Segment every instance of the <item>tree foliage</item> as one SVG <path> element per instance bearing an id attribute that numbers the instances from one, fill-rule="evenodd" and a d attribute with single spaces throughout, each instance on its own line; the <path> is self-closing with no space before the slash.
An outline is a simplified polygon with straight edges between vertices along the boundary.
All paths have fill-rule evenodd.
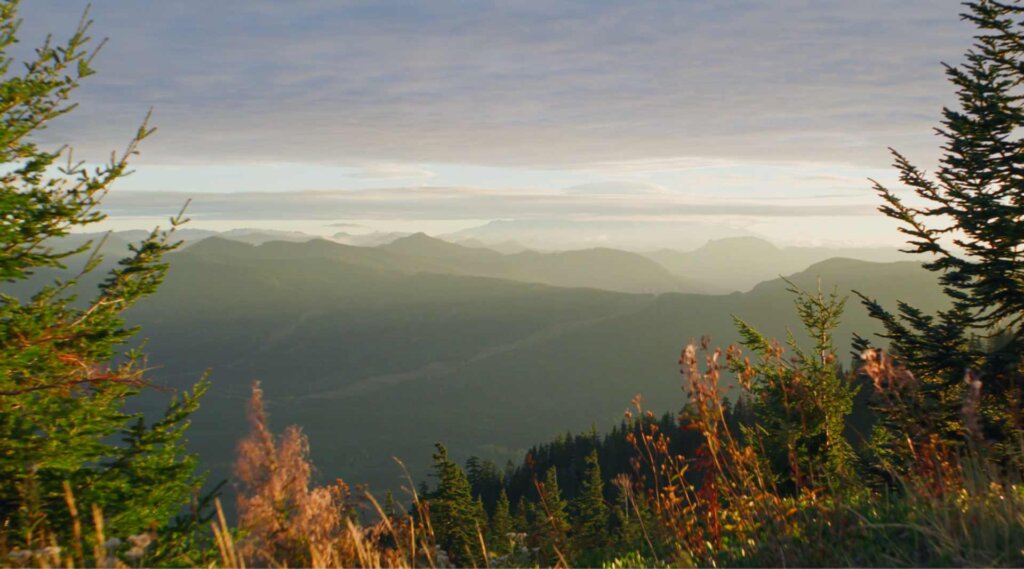
<path id="1" fill-rule="evenodd" d="M 581 559 L 599 560 L 603 557 L 602 553 L 610 545 L 609 532 L 609 513 L 604 494 L 604 486 L 597 451 L 590 452 L 586 459 L 587 467 L 586 476 L 580 496 L 575 500 L 576 521 L 574 533 L 574 548 L 579 554 Z"/>
<path id="2" fill-rule="evenodd" d="M 786 343 L 792 355 L 786 355 L 783 346 L 765 337 L 747 323 L 737 318 L 736 323 L 744 346 L 758 356 L 758 361 L 734 358 L 731 363 L 742 386 L 749 391 L 754 411 L 754 424 L 746 426 L 747 440 L 763 440 L 765 457 L 785 488 L 793 490 L 827 483 L 836 484 L 848 481 L 853 474 L 854 451 L 845 434 L 847 419 L 852 411 L 856 387 L 840 371 L 832 336 L 840 320 L 846 302 L 834 292 L 826 296 L 820 288 L 812 294 L 791 284 L 790 290 L 796 295 L 796 311 L 811 342 L 810 350 L 802 346 L 791 333 Z"/>
<path id="3" fill-rule="evenodd" d="M 511 505 L 505 490 L 501 488 L 493 516 L 491 517 L 490 530 L 488 536 L 489 550 L 499 555 L 506 555 L 512 552 L 513 546 L 515 541 L 512 536 L 515 532 L 514 523 L 511 513 Z"/>
<path id="4" fill-rule="evenodd" d="M 459 465 L 449 458 L 447 449 L 438 442 L 433 458 L 435 471 L 438 481 L 438 488 L 430 494 L 428 500 L 431 523 L 433 527 L 438 545 L 447 551 L 449 558 L 459 566 L 479 565 L 483 559 L 480 541 L 481 532 L 487 527 L 487 518 L 473 496 L 467 475 Z"/>
<path id="5" fill-rule="evenodd" d="M 900 230 L 909 237 L 907 252 L 925 256 L 924 267 L 936 273 L 952 307 L 935 315 L 926 314 L 907 302 L 899 302 L 895 314 L 862 294 L 869 313 L 885 326 L 884 338 L 905 369 L 912 370 L 914 381 L 902 387 L 913 388 L 897 394 L 891 390 L 889 400 L 900 399 L 900 404 L 880 411 L 887 417 L 880 430 L 884 440 L 902 439 L 901 431 L 909 430 L 912 436 L 937 430 L 945 441 L 962 441 L 968 435 L 1008 442 L 1021 426 L 1022 379 L 1024 375 L 1024 138 L 1020 135 L 1024 124 L 1024 35 L 1021 23 L 1024 7 L 1016 4 L 987 0 L 969 3 L 963 18 L 976 25 L 977 35 L 961 66 L 946 65 L 946 74 L 955 87 L 959 108 L 944 108 L 941 126 L 935 130 L 944 141 L 939 166 L 932 177 L 893 149 L 900 180 L 912 193 L 874 183 L 884 203 L 880 211 L 900 224 Z M 999 453 L 1020 455 L 1018 441 L 1011 445 L 997 444 Z M 972 397 L 978 398 L 978 414 L 964 416 Z M 857 346 L 867 349 L 868 343 L 862 339 Z"/>
<path id="6" fill-rule="evenodd" d="M 536 537 L 539 550 L 539 557 L 541 562 L 553 566 L 560 562 L 564 563 L 572 561 L 572 554 L 569 536 L 571 526 L 568 503 L 563 497 L 559 487 L 557 469 L 553 466 L 547 471 L 543 482 L 537 482 L 537 486 L 539 497 L 537 514 L 533 522 L 534 527 L 531 533 Z"/>
<path id="7" fill-rule="evenodd" d="M 148 383 L 143 352 L 125 347 L 137 330 L 125 324 L 124 311 L 155 291 L 168 270 L 163 256 L 177 246 L 171 240 L 173 229 L 184 221 L 180 215 L 171 219 L 169 230 L 155 229 L 114 268 L 91 297 L 77 300 L 75 285 L 82 276 L 96 269 L 100 259 L 94 251 L 80 275 L 43 286 L 27 299 L 0 292 L 0 524 L 9 546 L 32 547 L 70 532 L 74 499 L 78 511 L 103 510 L 107 535 L 124 537 L 157 529 L 163 533 L 149 553 L 151 560 L 179 555 L 182 533 L 167 526 L 198 490 L 203 479 L 196 474 L 196 459 L 185 452 L 183 434 L 206 386 L 205 381 L 173 400 L 162 418 L 148 424 L 140 414 L 125 411 L 125 404 Z M 70 249 L 61 239 L 74 230 L 105 219 L 97 206 L 115 181 L 128 174 L 128 160 L 137 153 L 139 143 L 154 132 L 144 121 L 123 152 L 112 156 L 108 164 L 90 169 L 74 161 L 70 148 L 43 149 L 36 142 L 37 135 L 50 121 L 75 109 L 70 97 L 82 80 L 93 74 L 88 19 L 84 17 L 75 32 L 62 44 L 48 39 L 20 69 L 7 53 L 16 42 L 18 1 L 0 2 L 0 130 L 0 282 L 24 281 L 41 268 L 63 268 L 66 258 L 87 253 L 93 243 Z"/>

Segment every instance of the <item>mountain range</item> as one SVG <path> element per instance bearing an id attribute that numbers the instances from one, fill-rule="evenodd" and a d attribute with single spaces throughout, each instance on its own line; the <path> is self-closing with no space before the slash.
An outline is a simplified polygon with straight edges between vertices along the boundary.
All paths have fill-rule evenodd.
<path id="1" fill-rule="evenodd" d="M 171 270 L 160 291 L 128 312 L 132 324 L 141 324 L 154 380 L 173 389 L 189 385 L 210 368 L 213 387 L 194 418 L 189 440 L 215 478 L 227 477 L 235 443 L 245 430 L 244 403 L 253 380 L 263 382 L 274 428 L 299 423 L 310 437 L 314 460 L 324 475 L 385 488 L 398 486 L 401 472 L 390 457 L 401 457 L 419 479 L 427 473 L 433 441 L 446 442 L 458 459 L 473 454 L 499 461 L 521 459 L 522 448 L 566 430 L 603 429 L 618 421 L 633 396 L 642 393 L 652 411 L 676 409 L 684 402 L 676 361 L 685 342 L 708 334 L 720 346 L 737 341 L 732 319 L 736 314 L 775 338 L 798 330 L 789 282 L 774 278 L 741 293 L 711 295 L 692 293 L 627 293 L 588 287 L 563 287 L 471 273 L 513 271 L 496 253 L 471 249 L 416 235 L 377 248 L 359 248 L 325 241 L 267 242 L 259 246 L 208 237 L 169 257 Z M 789 275 L 791 284 L 810 289 L 820 285 L 847 295 L 853 289 L 876 295 L 886 306 L 907 298 L 928 312 L 945 306 L 933 276 L 914 262 L 880 263 L 834 258 Z M 860 305 L 851 303 L 836 338 L 839 347 L 849 346 L 853 331 L 868 336 L 879 330 Z M 522 262 L 521 274 L 535 274 L 558 258 L 504 255 Z M 155 410 L 167 394 L 152 391 L 143 410 Z M 617 256 L 598 249 L 599 260 Z M 588 256 L 568 262 L 593 262 Z"/>
<path id="2" fill-rule="evenodd" d="M 656 261 L 680 278 L 698 279 L 713 289 L 731 291 L 744 291 L 763 281 L 800 271 L 815 263 L 839 256 L 846 258 L 883 262 L 908 260 L 909 256 L 894 248 L 876 248 L 778 247 L 765 240 L 755 237 L 733 237 L 710 241 L 701 247 L 690 251 L 663 249 L 644 254 L 649 258 Z"/>

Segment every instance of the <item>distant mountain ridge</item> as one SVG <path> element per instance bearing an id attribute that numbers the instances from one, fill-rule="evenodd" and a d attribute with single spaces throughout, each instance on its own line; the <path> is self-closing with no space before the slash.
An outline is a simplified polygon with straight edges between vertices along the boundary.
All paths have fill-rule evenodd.
<path id="1" fill-rule="evenodd" d="M 661 265 L 637 254 L 608 248 L 595 248 L 571 251 L 544 253 L 533 251 L 505 254 L 487 249 L 467 247 L 418 233 L 398 240 L 379 248 L 413 257 L 446 263 L 447 273 L 483 276 L 569 287 L 588 287 L 625 292 L 659 293 L 664 292 L 708 292 L 710 288 L 693 280 L 674 276 Z"/>
<path id="2" fill-rule="evenodd" d="M 757 237 L 743 236 L 712 240 L 691 251 L 661 250 L 637 253 L 606 247 L 593 247 L 562 251 L 537 252 L 511 241 L 489 244 L 472 237 L 453 242 L 456 237 L 439 238 L 420 233 L 374 233 L 355 235 L 339 233 L 329 239 L 294 231 L 236 229 L 223 232 L 185 228 L 176 234 L 186 249 L 211 238 L 262 246 L 275 241 L 297 243 L 322 241 L 326 243 L 301 252 L 277 245 L 253 254 L 264 255 L 310 254 L 314 250 L 337 260 L 399 270 L 480 276 L 571 287 L 581 286 L 624 292 L 658 293 L 671 292 L 690 292 L 716 294 L 749 290 L 758 283 L 803 270 L 815 263 L 834 256 L 875 261 L 903 261 L 907 256 L 894 249 L 880 248 L 780 247 Z M 62 246 L 70 249 L 90 239 L 97 243 L 106 238 L 102 252 L 107 258 L 105 265 L 111 265 L 127 251 L 128 244 L 142 239 L 149 233 L 140 229 L 110 233 L 74 234 L 64 238 Z M 77 267 L 81 263 L 72 259 L 71 267 Z"/>
<path id="3" fill-rule="evenodd" d="M 492 220 L 482 225 L 440 236 L 453 241 L 474 239 L 484 243 L 499 243 L 513 241 L 535 250 L 565 250 L 604 246 L 633 251 L 651 250 L 672 242 L 682 248 L 695 248 L 712 239 L 749 235 L 748 231 L 719 223 L 691 221 L 684 223 L 678 221 L 618 220 L 535 219 Z"/>
<path id="4" fill-rule="evenodd" d="M 632 294 L 599 289 L 610 284 L 627 288 L 678 285 L 679 280 L 654 261 L 637 254 L 600 248 L 554 253 L 525 252 L 505 254 L 414 234 L 377 247 L 358 247 L 321 239 L 302 241 L 270 240 L 257 244 L 216 236 L 190 241 L 190 246 L 169 256 L 170 272 L 159 292 L 128 311 L 129 323 L 142 326 L 155 382 L 175 389 L 189 385 L 211 367 L 213 386 L 190 430 L 192 445 L 215 480 L 227 475 L 236 442 L 245 427 L 244 400 L 252 380 L 262 380 L 274 427 L 300 423 L 311 438 L 314 458 L 322 471 L 385 488 L 398 486 L 392 456 L 400 456 L 419 478 L 429 469 L 431 444 L 440 439 L 456 451 L 498 460 L 522 460 L 519 449 L 569 429 L 605 428 L 618 420 L 631 398 L 639 392 L 654 411 L 676 409 L 682 402 L 676 364 L 680 348 L 689 340 L 709 334 L 720 346 L 737 340 L 731 317 L 735 314 L 776 338 L 798 328 L 787 283 L 771 276 L 745 292 L 711 295 L 683 291 L 658 294 Z M 841 295 L 853 289 L 878 296 L 886 307 L 907 298 L 928 312 L 945 306 L 933 276 L 914 262 L 880 263 L 834 257 L 786 271 L 786 264 L 837 251 L 781 248 L 746 238 L 710 243 L 690 255 L 690 273 L 703 277 L 727 274 L 730 263 L 755 272 L 784 274 L 803 288 L 839 286 Z M 836 344 L 846 346 L 853 331 L 868 336 L 879 329 L 858 304 L 850 302 Z M 113 265 L 135 235 L 118 233 L 104 243 L 105 266 Z M 3 291 L 21 295 L 41 281 L 1 285 Z M 147 409 L 163 409 L 164 392 L 146 392 Z M 62 273 L 46 269 L 37 276 L 44 281 Z M 78 234 L 63 243 L 69 247 L 89 238 Z M 100 275 L 85 280 L 86 287 L 97 285 Z"/>
<path id="5" fill-rule="evenodd" d="M 713 287 L 731 291 L 745 291 L 761 282 L 804 270 L 813 264 L 831 258 L 840 257 L 881 262 L 891 262 L 907 260 L 908 256 L 892 248 L 778 247 L 768 241 L 755 237 L 733 237 L 710 241 L 700 248 L 691 251 L 661 250 L 645 253 L 648 258 L 656 261 L 679 277 L 693 276 Z"/>
<path id="6" fill-rule="evenodd" d="M 270 242 L 256 246 L 211 237 L 171 256 L 169 277 L 159 293 L 131 310 L 130 321 L 143 327 L 156 381 L 171 387 L 186 386 L 211 367 L 214 386 L 194 420 L 192 445 L 216 477 L 226 473 L 237 438 L 244 428 L 244 398 L 253 379 L 263 382 L 275 428 L 297 422 L 310 435 L 315 462 L 325 472 L 381 487 L 396 487 L 399 473 L 389 457 L 400 456 L 419 478 L 428 470 L 432 442 L 443 441 L 458 451 L 498 460 L 521 459 L 518 449 L 568 429 L 603 428 L 617 421 L 634 394 L 641 393 L 654 411 L 675 409 L 683 402 L 676 363 L 683 344 L 706 334 L 721 346 L 737 340 L 731 319 L 734 314 L 778 338 L 798 328 L 787 283 L 775 278 L 746 292 L 724 295 L 681 293 L 638 295 L 584 288 L 564 288 L 502 279 L 407 269 L 410 255 L 320 241 L 302 243 Z M 891 307 L 897 298 L 911 298 L 927 312 L 945 306 L 933 276 L 914 262 L 880 263 L 832 258 L 788 277 L 804 288 L 839 286 L 840 294 L 861 289 Z M 836 338 L 838 346 L 846 346 L 853 331 L 868 336 L 879 329 L 858 304 L 851 303 Z M 418 237 L 392 248 L 432 251 L 436 259 L 465 251 Z"/>
<path id="7" fill-rule="evenodd" d="M 319 239 L 298 243 L 268 241 L 252 249 L 228 239 L 212 237 L 192 245 L 189 250 L 195 254 L 212 255 L 251 256 L 263 258 L 317 257 L 348 263 L 407 272 L 425 272 L 495 278 L 568 287 L 585 287 L 623 292 L 648 293 L 706 291 L 708 288 L 673 275 L 658 263 L 637 254 L 609 249 L 595 249 L 555 253 L 541 253 L 530 251 L 513 254 L 503 254 L 492 250 L 466 247 L 418 233 L 375 247 L 357 247 Z"/>

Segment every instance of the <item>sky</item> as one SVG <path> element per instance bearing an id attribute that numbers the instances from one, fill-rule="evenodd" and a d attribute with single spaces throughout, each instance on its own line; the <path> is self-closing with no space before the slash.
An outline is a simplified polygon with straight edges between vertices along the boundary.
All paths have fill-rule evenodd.
<path id="1" fill-rule="evenodd" d="M 150 109 L 158 132 L 144 144 L 133 175 L 120 181 L 105 201 L 109 228 L 145 227 L 176 212 L 188 198 L 194 227 L 219 229 L 245 226 L 296 229 L 327 235 L 343 222 L 364 230 L 452 232 L 499 220 L 572 222 L 580 226 L 625 222 L 662 228 L 675 222 L 694 235 L 721 230 L 762 236 L 784 244 L 891 245 L 900 242 L 896 229 L 878 214 L 869 178 L 895 185 L 888 147 L 895 147 L 928 170 L 934 167 L 940 142 L 934 135 L 942 107 L 955 101 L 941 63 L 957 64 L 971 41 L 972 28 L 957 17 L 962 7 L 955 0 L 591 1 L 481 2 L 436 0 L 416 2 L 102 0 L 91 7 L 92 37 L 109 39 L 95 61 L 96 72 L 75 94 L 80 107 L 52 124 L 39 139 L 47 144 L 71 143 L 78 158 L 97 163 L 124 145 Z M 87 4 L 77 0 L 33 0 L 22 4 L 21 56 L 50 33 L 60 39 L 71 33 Z"/>

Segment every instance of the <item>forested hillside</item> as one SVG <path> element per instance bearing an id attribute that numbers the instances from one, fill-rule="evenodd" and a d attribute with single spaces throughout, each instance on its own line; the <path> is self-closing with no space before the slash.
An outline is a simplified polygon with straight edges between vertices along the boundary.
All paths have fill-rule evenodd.
<path id="1" fill-rule="evenodd" d="M 348 247 L 326 242 L 246 244 L 211 238 L 170 257 L 172 269 L 159 294 L 130 312 L 131 321 L 143 327 L 156 381 L 176 388 L 188 384 L 210 367 L 213 385 L 202 410 L 195 415 L 193 445 L 215 474 L 226 475 L 237 433 L 244 427 L 242 404 L 253 380 L 261 380 L 275 424 L 301 423 L 311 438 L 315 461 L 324 472 L 343 471 L 350 482 L 372 482 L 375 488 L 394 486 L 400 474 L 390 457 L 400 455 L 415 472 L 425 472 L 432 442 L 446 440 L 457 458 L 473 454 L 499 461 L 520 460 L 526 446 L 560 432 L 615 425 L 632 396 L 642 394 L 656 410 L 674 409 L 683 403 L 675 360 L 685 342 L 706 334 L 723 343 L 737 341 L 731 315 L 739 315 L 779 337 L 797 325 L 786 283 L 776 278 L 747 293 L 728 295 L 633 295 L 588 289 L 566 289 L 501 280 L 401 270 L 393 257 L 384 265 L 373 249 Z M 885 302 L 913 295 L 931 310 L 944 305 L 933 277 L 913 262 L 883 264 L 836 258 L 790 276 L 795 285 L 813 289 L 819 276 L 823 286 L 877 292 Z M 838 336 L 847 344 L 853 330 L 865 334 L 879 328 L 856 306 L 849 313 Z M 409 256 L 412 267 L 433 261 Z"/>

